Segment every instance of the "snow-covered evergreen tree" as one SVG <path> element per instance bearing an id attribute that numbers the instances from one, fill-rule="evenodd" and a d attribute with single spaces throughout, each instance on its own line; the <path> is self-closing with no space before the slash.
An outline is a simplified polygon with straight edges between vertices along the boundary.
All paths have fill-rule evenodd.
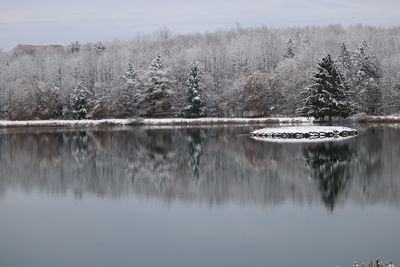
<path id="1" fill-rule="evenodd" d="M 365 112 L 372 114 L 375 114 L 377 110 L 381 103 L 382 95 L 380 84 L 381 72 L 380 66 L 375 57 L 368 53 L 368 44 L 363 40 L 354 58 L 354 63 L 357 69 L 354 85 L 357 93 L 360 104 Z"/>
<path id="2" fill-rule="evenodd" d="M 81 43 L 80 45 L 79 41 L 74 41 L 76 42 L 72 42 L 70 46 L 70 49 L 71 53 L 75 53 L 79 52 L 81 48 Z"/>
<path id="3" fill-rule="evenodd" d="M 94 44 L 95 51 L 99 54 L 103 53 L 105 49 L 105 47 L 103 43 L 102 42 L 98 42 Z"/>
<path id="4" fill-rule="evenodd" d="M 132 85 L 136 85 L 137 83 L 137 74 L 134 68 L 134 66 L 132 62 L 129 62 L 128 65 L 127 69 L 123 77 L 125 80 L 128 86 Z"/>
<path id="5" fill-rule="evenodd" d="M 342 41 L 340 44 L 340 49 L 338 59 L 338 65 L 341 71 L 342 72 L 346 79 L 350 79 L 353 66 L 353 60 L 351 52 L 348 49 L 346 42 Z"/>
<path id="6" fill-rule="evenodd" d="M 199 67 L 197 62 L 193 62 L 191 65 L 189 70 L 187 74 L 187 79 L 186 83 L 187 87 L 187 100 L 188 104 L 185 108 L 185 113 L 187 117 L 201 117 L 205 115 L 205 109 L 204 111 L 205 104 L 203 98 L 201 94 L 200 82 L 200 78 Z"/>
<path id="7" fill-rule="evenodd" d="M 293 58 L 295 56 L 294 49 L 294 43 L 291 38 L 290 38 L 287 43 L 287 46 L 286 51 L 284 57 L 287 58 Z"/>
<path id="8" fill-rule="evenodd" d="M 149 77 L 148 90 L 151 94 L 165 92 L 167 88 L 168 80 L 166 73 L 163 67 L 161 56 L 162 55 L 158 54 L 157 55 L 152 61 L 149 67 Z"/>
<path id="9" fill-rule="evenodd" d="M 314 83 L 306 87 L 303 94 L 305 95 L 304 102 L 304 106 L 297 111 L 302 115 L 312 117 L 322 121 L 327 117 L 331 123 L 333 117 L 347 117 L 356 111 L 356 107 L 350 97 L 349 91 L 343 82 L 343 75 L 338 70 L 330 55 L 326 55 L 318 64 L 318 71 L 313 77 Z"/>
<path id="10" fill-rule="evenodd" d="M 128 116 L 134 114 L 138 104 L 140 100 L 140 92 L 139 92 L 141 84 L 132 62 L 129 62 L 126 70 L 123 76 L 125 83 L 122 87 L 119 93 L 118 105 L 119 107 L 119 112 L 118 112 L 120 116 Z"/>
<path id="11" fill-rule="evenodd" d="M 87 94 L 88 94 L 87 90 L 85 86 L 82 82 L 78 82 L 78 83 L 73 91 L 70 96 L 70 101 L 72 113 L 75 119 L 85 119 L 87 115 L 88 112 L 87 107 Z"/>
<path id="12" fill-rule="evenodd" d="M 169 111 L 170 105 L 168 97 L 169 95 L 168 89 L 169 81 L 167 74 L 162 65 L 161 55 L 157 53 L 157 55 L 152 61 L 149 67 L 147 75 L 147 81 L 146 85 L 147 89 L 144 104 L 145 116 L 162 116 L 166 115 Z"/>

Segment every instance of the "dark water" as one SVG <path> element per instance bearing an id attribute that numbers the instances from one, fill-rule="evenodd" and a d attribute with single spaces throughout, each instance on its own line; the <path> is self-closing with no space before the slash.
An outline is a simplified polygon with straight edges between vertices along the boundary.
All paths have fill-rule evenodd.
<path id="1" fill-rule="evenodd" d="M 253 128 L 241 127 L 158 129 L 145 128 L 101 129 L 87 131 L 30 129 L 22 130 L 3 130 L 0 135 L 0 266 L 259 266 L 350 266 L 355 259 L 366 261 L 378 257 L 400 264 L 400 127 L 362 127 L 359 136 L 343 142 L 312 144 L 278 144 L 255 141 L 246 135 Z"/>

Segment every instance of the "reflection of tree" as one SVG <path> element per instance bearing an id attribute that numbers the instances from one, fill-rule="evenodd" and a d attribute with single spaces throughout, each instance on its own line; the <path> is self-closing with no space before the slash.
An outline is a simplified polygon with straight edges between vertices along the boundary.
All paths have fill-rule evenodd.
<path id="1" fill-rule="evenodd" d="M 361 139 L 360 149 L 360 154 L 362 155 L 358 160 L 358 164 L 360 176 L 363 180 L 363 190 L 365 190 L 368 184 L 372 183 L 376 179 L 380 177 L 382 162 L 383 155 L 382 155 L 384 131 L 379 128 L 374 127 L 367 129 L 364 134 L 366 138 Z"/>
<path id="2" fill-rule="evenodd" d="M 50 130 L 15 132 L 0 135 L 0 195 L 5 194 L 8 188 L 22 188 L 29 191 L 36 189 L 41 191 L 64 194 L 71 191 L 78 197 L 89 194 L 100 196 L 118 196 L 126 194 L 134 194 L 159 198 L 169 201 L 174 199 L 206 201 L 210 203 L 222 203 L 232 201 L 244 203 L 257 203 L 265 205 L 275 205 L 290 200 L 298 204 L 322 202 L 331 209 L 337 206 L 338 199 L 344 199 L 344 193 L 348 193 L 352 200 L 361 204 L 378 203 L 389 203 L 399 206 L 400 200 L 400 182 L 399 145 L 400 129 L 384 128 L 369 129 L 361 132 L 359 136 L 343 143 L 315 145 L 296 144 L 282 144 L 259 142 L 241 134 L 250 130 L 236 127 L 175 129 L 135 127 L 121 130 L 99 129 L 89 131 L 71 130 L 66 131 Z M 313 183 L 309 184 L 307 172 L 313 177 Z M 309 163 L 305 169 L 304 158 Z"/>
<path id="3" fill-rule="evenodd" d="M 80 131 L 75 133 L 72 137 L 71 148 L 71 150 L 72 154 L 75 160 L 78 164 L 82 164 L 88 157 L 88 137 L 86 132 L 84 131 Z"/>
<path id="4" fill-rule="evenodd" d="M 175 157 L 175 149 L 174 145 L 175 141 L 176 133 L 175 131 L 171 132 L 163 130 L 148 130 L 144 132 L 143 143 L 143 154 L 137 156 L 143 156 L 140 160 L 142 165 L 141 169 L 144 167 L 151 171 L 151 173 L 147 172 L 147 175 L 143 176 L 151 179 L 157 187 L 162 188 L 169 179 L 170 177 L 170 169 L 173 164 L 171 159 Z"/>
<path id="5" fill-rule="evenodd" d="M 201 134 L 200 129 L 188 129 L 188 134 L 189 148 L 190 158 L 189 165 L 191 170 L 193 174 L 193 177 L 197 179 L 199 178 L 199 169 L 200 161 L 202 153 L 202 138 Z"/>
<path id="6" fill-rule="evenodd" d="M 303 155 L 308 166 L 311 170 L 313 177 L 316 181 L 322 197 L 322 200 L 329 210 L 333 210 L 336 204 L 338 197 L 346 190 L 348 183 L 351 178 L 350 164 L 356 152 L 346 144 L 328 143 L 324 143 L 316 146 L 305 148 L 303 151 Z"/>
<path id="7" fill-rule="evenodd" d="M 36 154 L 36 162 L 38 167 L 42 169 L 46 169 L 50 165 L 56 164 L 59 160 L 60 155 L 64 140 L 63 139 L 63 133 L 48 133 L 44 134 L 36 134 L 31 137 L 36 141 L 28 140 L 34 144 L 35 144 Z"/>

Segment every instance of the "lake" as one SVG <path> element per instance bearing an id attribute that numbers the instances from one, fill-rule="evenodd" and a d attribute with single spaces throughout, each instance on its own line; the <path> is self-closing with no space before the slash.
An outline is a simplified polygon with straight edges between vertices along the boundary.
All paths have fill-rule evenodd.
<path id="1" fill-rule="evenodd" d="M 144 127 L 102 128 L 88 130 L 31 128 L 27 129 L 3 129 L 0 133 L 0 266 L 200 266 L 351 266 L 354 260 L 369 261 L 378 257 L 400 263 L 400 126 L 356 126 L 359 136 L 340 142 L 292 144 L 260 142 L 250 138 L 247 133 L 261 127 L 206 127 L 202 128 Z"/>

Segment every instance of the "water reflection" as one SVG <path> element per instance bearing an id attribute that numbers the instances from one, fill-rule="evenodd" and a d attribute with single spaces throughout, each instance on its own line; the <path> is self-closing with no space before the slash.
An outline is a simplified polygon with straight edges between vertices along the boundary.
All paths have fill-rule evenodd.
<path id="1" fill-rule="evenodd" d="M 200 130 L 198 129 L 189 129 L 188 132 L 189 154 L 190 152 L 190 163 L 189 165 L 192 171 L 193 177 L 193 178 L 198 179 L 200 174 L 199 173 L 199 167 L 200 161 L 202 154 L 202 140 L 203 138 Z"/>
<path id="2" fill-rule="evenodd" d="M 347 143 L 331 143 L 321 143 L 313 147 L 305 148 L 303 151 L 304 158 L 311 171 L 312 177 L 316 181 L 323 202 L 328 209 L 333 211 L 339 196 L 345 192 L 352 177 L 351 166 L 352 161 L 355 157 L 355 149 L 350 147 Z"/>
<path id="3" fill-rule="evenodd" d="M 0 196 L 9 190 L 22 189 L 27 192 L 34 190 L 54 194 L 73 193 L 78 199 L 88 194 L 104 197 L 119 197 L 123 195 L 131 195 L 158 198 L 168 202 L 173 200 L 206 202 L 210 204 L 220 204 L 228 202 L 247 203 L 254 203 L 262 205 L 276 205 L 288 201 L 301 205 L 316 203 L 322 203 L 330 210 L 334 209 L 339 202 L 352 201 L 363 205 L 379 203 L 400 204 L 400 168 L 398 162 L 400 158 L 400 129 L 387 127 L 368 128 L 357 137 L 343 142 L 316 144 L 279 144 L 258 142 L 242 134 L 250 132 L 248 128 L 198 128 L 176 129 L 150 129 L 134 128 L 115 130 L 63 131 L 47 130 L 20 132 L 3 132 L 0 136 Z"/>

